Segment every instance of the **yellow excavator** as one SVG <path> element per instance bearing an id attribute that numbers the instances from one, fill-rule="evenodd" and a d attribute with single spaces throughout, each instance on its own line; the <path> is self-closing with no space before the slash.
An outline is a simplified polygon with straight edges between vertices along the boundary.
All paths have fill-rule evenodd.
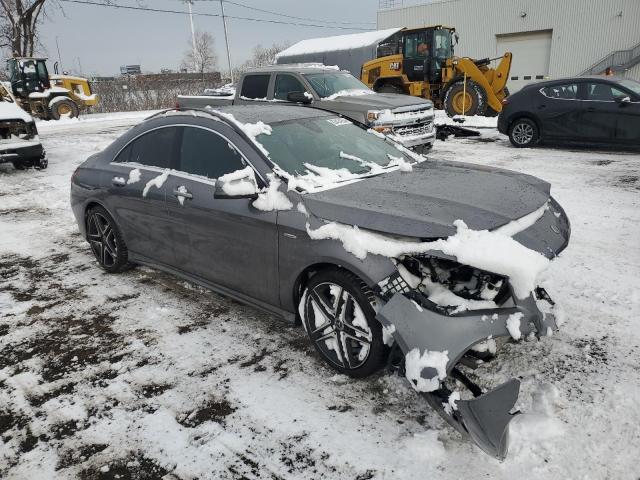
<path id="1" fill-rule="evenodd" d="M 47 58 L 20 57 L 7 60 L 8 70 L 12 93 L 17 103 L 33 116 L 44 119 L 76 118 L 81 111 L 98 103 L 98 97 L 91 92 L 91 88 L 87 79 L 64 74 L 59 75 L 57 71 L 57 64 L 54 68 L 56 75 L 49 75 L 46 63 Z"/>
<path id="2" fill-rule="evenodd" d="M 475 115 L 496 116 L 502 109 L 502 101 L 509 93 L 506 84 L 511 66 L 512 55 L 509 51 L 501 57 L 476 60 L 466 57 L 457 57 L 453 55 L 453 48 L 458 39 L 455 28 L 441 25 L 411 29 L 401 29 L 377 45 L 377 57 L 363 64 L 361 70 L 361 81 L 377 92 L 400 93 L 431 99 L 438 108 L 443 108 L 450 116 L 459 115 Z M 492 60 L 501 60 L 495 69 L 489 66 Z"/>

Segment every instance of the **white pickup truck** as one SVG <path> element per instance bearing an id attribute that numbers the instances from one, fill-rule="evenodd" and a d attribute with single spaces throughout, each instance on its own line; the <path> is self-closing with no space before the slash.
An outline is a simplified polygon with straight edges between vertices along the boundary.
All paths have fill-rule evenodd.
<path id="1" fill-rule="evenodd" d="M 274 65 L 251 70 L 243 74 L 239 82 L 235 94 L 225 96 L 218 93 L 195 96 L 178 96 L 177 102 L 178 108 L 203 108 L 230 105 L 278 102 L 307 105 L 312 107 L 337 113 L 377 131 L 390 136 L 399 143 L 420 153 L 424 153 L 432 147 L 436 137 L 433 105 L 431 101 L 405 95 L 376 93 L 362 83 L 348 72 L 317 64 L 294 64 L 290 65 Z"/>

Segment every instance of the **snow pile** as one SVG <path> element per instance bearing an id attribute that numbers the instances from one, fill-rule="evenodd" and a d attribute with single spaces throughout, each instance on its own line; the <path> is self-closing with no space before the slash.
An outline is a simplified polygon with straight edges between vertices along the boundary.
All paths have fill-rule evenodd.
<path id="1" fill-rule="evenodd" d="M 512 314 L 507 318 L 506 323 L 507 329 L 514 340 L 519 340 L 522 336 L 520 329 L 521 324 L 521 320 L 524 316 L 522 312 L 517 312 Z"/>
<path id="2" fill-rule="evenodd" d="M 187 188 L 185 186 L 181 185 L 177 188 L 177 192 L 181 193 L 177 197 L 179 202 L 182 207 L 183 205 L 186 197 L 185 196 L 188 192 Z"/>
<path id="3" fill-rule="evenodd" d="M 494 230 L 494 232 L 509 236 L 513 236 L 527 229 L 535 224 L 544 214 L 549 207 L 548 201 L 545 204 L 536 210 L 518 219 L 512 221 Z"/>
<path id="4" fill-rule="evenodd" d="M 29 123 L 34 121 L 33 117 L 21 108 L 14 102 L 0 101 L 0 120 L 16 120 L 18 119 L 23 121 Z"/>
<path id="5" fill-rule="evenodd" d="M 394 338 L 393 335 L 396 330 L 396 326 L 392 324 L 388 326 L 386 325 L 385 324 L 382 328 L 382 335 L 383 343 L 388 346 L 392 346 L 394 342 Z"/>
<path id="6" fill-rule="evenodd" d="M 492 354 L 495 354 L 497 350 L 497 346 L 495 341 L 490 334 L 486 340 L 478 343 L 472 346 L 470 350 L 481 353 L 488 352 Z"/>
<path id="7" fill-rule="evenodd" d="M 438 438 L 439 431 L 431 429 L 416 433 L 404 440 L 404 448 L 409 454 L 411 459 L 417 466 L 424 462 L 432 466 L 432 463 L 446 459 L 447 452 L 443 443 Z M 418 477 L 406 477 L 401 475 L 395 478 L 420 478 Z M 422 478 L 429 478 L 429 475 L 421 475 Z"/>
<path id="8" fill-rule="evenodd" d="M 352 96 L 361 96 L 366 95 L 375 94 L 376 92 L 366 89 L 347 89 L 345 90 L 341 90 L 329 96 L 321 98 L 322 101 L 334 100 L 339 97 Z"/>
<path id="9" fill-rule="evenodd" d="M 334 222 L 326 223 L 313 231 L 307 223 L 307 231 L 311 239 L 331 239 L 340 241 L 345 249 L 363 261 L 369 253 L 394 258 L 409 254 L 416 254 L 437 251 L 456 257 L 458 262 L 484 270 L 509 277 L 517 298 L 526 298 L 537 285 L 537 277 L 549 265 L 549 260 L 539 253 L 529 249 L 508 236 L 501 233 L 484 230 L 470 230 L 462 220 L 457 220 L 453 223 L 457 228 L 457 233 L 447 238 L 431 242 L 421 242 L 408 239 L 400 239 Z"/>
<path id="10" fill-rule="evenodd" d="M 259 193 L 258 197 L 253 203 L 253 205 L 256 209 L 264 211 L 290 210 L 293 206 L 293 205 L 285 193 L 280 190 L 281 184 L 281 180 L 273 174 L 269 174 L 269 186 L 260 193 Z"/>
<path id="11" fill-rule="evenodd" d="M 161 174 L 148 181 L 143 189 L 142 196 L 146 197 L 151 187 L 154 186 L 158 189 L 162 188 L 169 175 L 170 171 L 169 169 L 165 169 Z"/>
<path id="12" fill-rule="evenodd" d="M 234 84 L 228 83 L 221 87 L 215 88 L 208 88 L 204 90 L 204 95 L 211 96 L 235 96 L 236 90 Z"/>
<path id="13" fill-rule="evenodd" d="M 272 131 L 272 127 L 260 121 L 256 123 L 244 123 L 237 121 L 232 114 L 216 110 L 208 106 L 207 109 L 228 120 L 234 124 L 244 132 L 266 157 L 269 157 L 269 153 L 261 143 L 257 141 L 256 137 L 262 134 L 271 135 Z"/>
<path id="14" fill-rule="evenodd" d="M 303 40 L 276 54 L 276 60 L 290 56 L 322 52 L 347 50 L 364 47 L 376 44 L 398 32 L 402 28 L 391 28 L 393 29 L 380 30 L 360 33 L 318 38 Z"/>
<path id="15" fill-rule="evenodd" d="M 398 166 L 400 171 L 407 172 L 411 172 L 413 169 L 412 165 L 403 158 L 401 157 L 391 156 L 393 155 L 387 154 L 388 158 L 390 159 L 390 164 L 389 162 L 388 166 Z"/>
<path id="16" fill-rule="evenodd" d="M 406 354 L 405 358 L 406 376 L 416 391 L 423 392 L 430 392 L 439 389 L 440 381 L 446 379 L 446 367 L 449 360 L 448 351 L 438 352 L 440 351 L 431 351 L 425 350 L 421 356 L 419 349 L 415 348 Z M 422 371 L 427 368 L 435 370 L 435 376 L 427 379 L 421 377 Z"/>
<path id="17" fill-rule="evenodd" d="M 129 176 L 127 182 L 125 182 L 129 185 L 134 184 L 140 181 L 141 176 L 141 172 L 137 167 L 129 172 Z"/>
<path id="18" fill-rule="evenodd" d="M 230 196 L 235 196 L 252 195 L 258 193 L 258 190 L 254 170 L 249 166 L 224 175 L 217 179 L 221 183 L 223 192 Z"/>
<path id="19" fill-rule="evenodd" d="M 356 156 L 345 153 L 342 150 L 339 154 L 341 158 L 348 159 L 352 160 L 357 162 L 363 166 L 369 169 L 369 172 L 375 174 L 381 173 L 385 170 L 378 164 L 370 161 L 364 160 Z"/>
<path id="20" fill-rule="evenodd" d="M 461 398 L 460 393 L 456 391 L 453 391 L 449 396 L 447 402 L 442 404 L 444 409 L 446 413 L 450 415 L 455 411 L 458 409 L 457 404 L 457 400 L 458 402 Z"/>

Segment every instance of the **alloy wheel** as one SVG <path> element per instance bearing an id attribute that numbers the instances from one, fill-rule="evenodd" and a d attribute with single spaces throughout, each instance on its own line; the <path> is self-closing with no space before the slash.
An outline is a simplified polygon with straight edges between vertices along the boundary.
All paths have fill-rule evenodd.
<path id="1" fill-rule="evenodd" d="M 87 236 L 95 256 L 102 266 L 107 267 L 111 267 L 116 264 L 118 255 L 118 249 L 114 230 L 108 219 L 96 211 L 90 215 L 87 227 Z"/>
<path id="2" fill-rule="evenodd" d="M 348 370 L 357 369 L 366 362 L 370 354 L 373 337 L 362 309 L 352 294 L 346 289 L 335 283 L 328 282 L 319 284 L 307 293 L 305 304 L 305 318 L 310 338 L 328 361 L 337 366 Z"/>
<path id="3" fill-rule="evenodd" d="M 533 128 L 530 124 L 526 123 L 519 123 L 513 127 L 512 136 L 515 142 L 520 145 L 525 145 L 529 144 L 532 140 L 534 136 L 534 132 Z"/>

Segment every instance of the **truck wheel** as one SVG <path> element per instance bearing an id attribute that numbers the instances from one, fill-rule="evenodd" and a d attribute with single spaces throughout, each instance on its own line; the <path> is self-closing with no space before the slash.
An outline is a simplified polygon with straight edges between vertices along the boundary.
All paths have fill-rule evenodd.
<path id="1" fill-rule="evenodd" d="M 61 118 L 73 118 L 78 117 L 79 113 L 79 109 L 76 103 L 71 99 L 67 97 L 54 97 L 50 102 L 48 107 L 49 109 L 49 114 L 52 119 L 57 120 Z"/>
<path id="2" fill-rule="evenodd" d="M 465 89 L 463 79 L 452 84 L 446 92 L 444 99 L 444 108 L 448 116 L 463 115 L 463 110 L 465 115 L 472 116 L 477 115 L 481 116 L 485 114 L 487 107 L 487 103 L 486 94 L 481 86 L 472 80 L 468 80 Z"/>
<path id="3" fill-rule="evenodd" d="M 508 132 L 510 140 L 513 146 L 520 148 L 531 147 L 538 143 L 539 139 L 539 130 L 535 122 L 528 118 L 519 118 L 512 123 Z"/>
<path id="4" fill-rule="evenodd" d="M 388 83 L 386 83 L 376 88 L 375 91 L 379 93 L 380 93 L 406 94 L 405 93 L 402 88 L 394 84 Z"/>
<path id="5" fill-rule="evenodd" d="M 12 163 L 15 169 L 18 170 L 24 170 L 30 167 L 31 166 L 27 163 L 23 161 L 13 161 Z"/>

